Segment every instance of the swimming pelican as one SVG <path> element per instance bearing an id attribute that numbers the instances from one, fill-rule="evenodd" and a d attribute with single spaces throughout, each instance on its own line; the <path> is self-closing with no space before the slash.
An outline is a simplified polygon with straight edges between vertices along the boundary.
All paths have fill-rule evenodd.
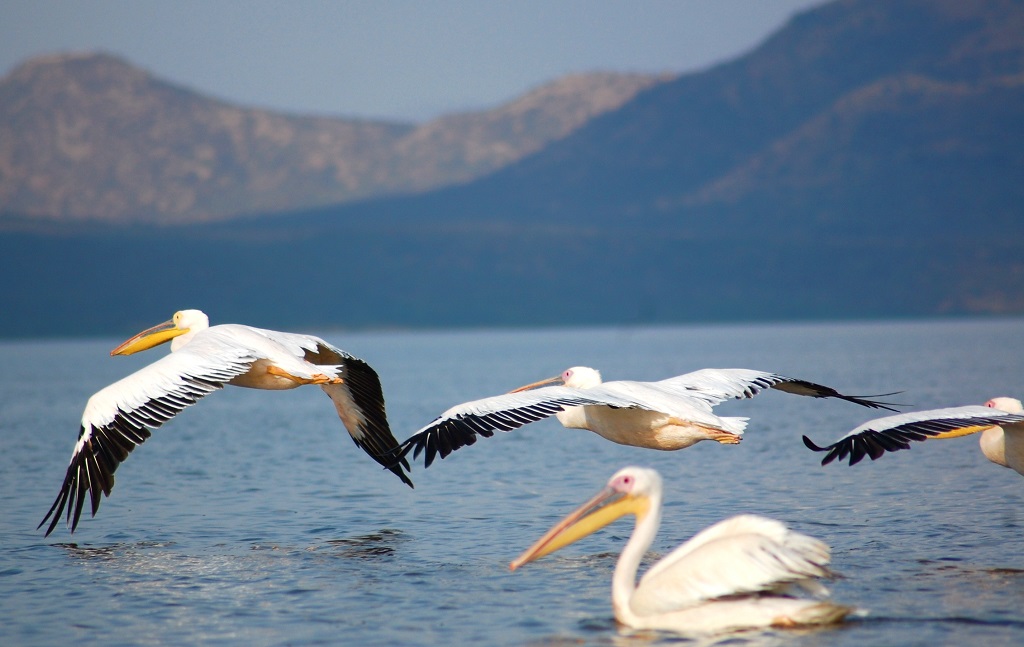
<path id="1" fill-rule="evenodd" d="M 712 633 L 755 628 L 825 625 L 839 622 L 853 610 L 824 599 L 829 593 L 817 579 L 832 576 L 827 566 L 830 560 L 830 547 L 816 539 L 790 530 L 779 521 L 752 515 L 735 516 L 707 528 L 656 563 L 636 582 L 638 566 L 657 533 L 661 515 L 662 480 L 655 470 L 629 466 L 617 472 L 603 490 L 548 531 L 543 537 L 510 564 L 511 571 L 587 536 L 628 513 L 635 515 L 636 525 L 617 562 L 612 581 L 612 600 L 615 619 L 630 628 L 665 630 L 686 633 Z M 796 597 L 799 588 L 815 597 Z"/>
<path id="2" fill-rule="evenodd" d="M 339 417 L 356 444 L 411 487 L 412 483 L 402 468 L 408 469 L 408 463 L 393 461 L 398 444 L 389 428 L 378 374 L 366 363 L 314 336 L 273 331 L 233 324 L 210 326 L 207 315 L 197 309 L 176 312 L 171 320 L 137 334 L 111 351 L 111 355 L 129 355 L 171 341 L 170 354 L 95 393 L 85 406 L 79 434 L 61 490 L 39 528 L 53 516 L 45 535 L 52 533 L 66 507 L 67 521 L 72 533 L 77 527 L 88 492 L 94 517 L 103 495 L 109 496 L 114 483 L 114 472 L 122 461 L 158 427 L 201 398 L 227 385 L 274 390 L 289 389 L 308 384 L 318 384 L 333 401 Z"/>
<path id="3" fill-rule="evenodd" d="M 802 438 L 806 446 L 814 451 L 828 452 L 822 460 L 822 465 L 849 457 L 849 466 L 858 463 L 867 455 L 874 461 L 885 453 L 910 448 L 910 441 L 923 441 L 930 438 L 943 439 L 954 438 L 981 432 L 979 443 L 983 454 L 991 461 L 1024 475 L 1024 407 L 1019 399 L 998 397 L 990 400 L 983 406 L 968 406 L 913 412 L 871 420 L 854 429 L 831 445 L 819 447 L 806 436 Z"/>
<path id="4" fill-rule="evenodd" d="M 414 458 L 425 450 L 425 466 L 429 467 L 437 454 L 444 458 L 453 451 L 476 442 L 477 436 L 492 437 L 494 430 L 508 431 L 553 415 L 567 428 L 588 429 L 615 443 L 665 451 L 683 449 L 703 440 L 714 440 L 723 444 L 739 443 L 748 418 L 716 416 L 712 411 L 713 406 L 730 399 L 751 398 L 768 388 L 810 397 L 843 399 L 863 406 L 894 411 L 888 404 L 858 396 L 844 395 L 829 387 L 772 373 L 746 369 L 704 369 L 656 382 L 615 381 L 602 383 L 600 372 L 588 367 L 572 367 L 558 376 L 523 386 L 509 393 L 464 403 L 449 409 L 402 443 L 399 455 L 403 457 L 412 449 Z M 560 380 L 564 386 L 544 386 Z"/>

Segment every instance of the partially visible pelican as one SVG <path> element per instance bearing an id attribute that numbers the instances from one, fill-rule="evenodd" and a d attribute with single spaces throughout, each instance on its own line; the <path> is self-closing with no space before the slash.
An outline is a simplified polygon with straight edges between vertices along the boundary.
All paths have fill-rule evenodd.
<path id="1" fill-rule="evenodd" d="M 707 528 L 656 563 L 636 582 L 638 566 L 657 533 L 660 522 L 662 487 L 661 476 L 654 470 L 629 466 L 617 472 L 603 490 L 548 531 L 543 537 L 510 564 L 511 571 L 583 538 L 628 513 L 636 516 L 636 525 L 617 562 L 612 581 L 612 601 L 615 618 L 622 624 L 635 629 L 653 629 L 689 633 L 713 633 L 767 627 L 792 627 L 834 624 L 844 619 L 853 609 L 826 600 L 829 591 L 816 579 L 829 577 L 830 547 L 816 539 L 790 530 L 779 521 L 752 515 L 735 516 Z M 798 597 L 800 591 L 814 597 Z"/>
<path id="2" fill-rule="evenodd" d="M 308 384 L 318 384 L 333 401 L 339 417 L 357 445 L 411 487 L 413 483 L 403 471 L 409 467 L 407 462 L 396 463 L 393 455 L 399 445 L 389 429 L 382 390 L 377 373 L 366 363 L 314 336 L 265 330 L 237 324 L 210 326 L 207 315 L 197 309 L 177 311 L 171 320 L 137 334 L 111 351 L 111 355 L 128 355 L 171 341 L 170 354 L 95 393 L 85 406 L 79 434 L 61 490 L 39 527 L 52 518 L 45 535 L 52 533 L 66 507 L 67 522 L 72 532 L 77 528 L 88 492 L 94 517 L 103 495 L 109 496 L 114 483 L 114 472 L 131 451 L 151 435 L 149 429 L 156 428 L 202 397 L 227 385 L 274 390 L 289 389 Z"/>
<path id="3" fill-rule="evenodd" d="M 967 406 L 912 412 L 870 420 L 851 431 L 831 445 L 819 447 L 805 435 L 803 439 L 806 446 L 814 451 L 828 452 L 822 460 L 822 465 L 849 457 L 849 466 L 858 463 L 867 455 L 874 461 L 885 453 L 910 448 L 910 441 L 923 441 L 930 438 L 943 439 L 954 438 L 981 432 L 979 441 L 982 452 L 989 460 L 1024 475 L 1024 407 L 1019 399 L 998 397 L 990 400 L 983 406 Z"/>
<path id="4" fill-rule="evenodd" d="M 863 406 L 894 411 L 888 404 L 863 397 L 844 395 L 829 387 L 772 373 L 746 369 L 704 369 L 656 382 L 616 381 L 602 383 L 600 372 L 588 367 L 573 367 L 554 377 L 521 387 L 509 393 L 464 403 L 449 409 L 402 443 L 400 457 L 414 449 L 414 459 L 425 450 L 425 465 L 429 467 L 438 453 L 443 459 L 453 451 L 476 442 L 477 436 L 490 437 L 495 430 L 506 431 L 554 415 L 564 427 L 590 430 L 615 443 L 659 450 L 683 449 L 703 440 L 714 440 L 723 444 L 735 444 L 740 442 L 747 418 L 716 416 L 711 407 L 729 399 L 751 398 L 768 388 L 810 397 L 843 399 Z M 564 386 L 544 386 L 560 380 Z"/>

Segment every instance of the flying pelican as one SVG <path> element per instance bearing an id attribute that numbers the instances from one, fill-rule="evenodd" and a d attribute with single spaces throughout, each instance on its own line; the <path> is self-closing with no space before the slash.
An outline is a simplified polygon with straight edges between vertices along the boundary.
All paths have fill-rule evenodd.
<path id="1" fill-rule="evenodd" d="M 825 600 L 829 591 L 816 579 L 829 577 L 830 547 L 816 539 L 790 530 L 780 521 L 752 515 L 735 516 L 707 528 L 657 562 L 636 582 L 637 569 L 659 528 L 662 500 L 662 479 L 655 470 L 629 466 L 617 472 L 603 490 L 548 531 L 543 537 L 510 564 L 511 571 L 587 536 L 628 513 L 635 515 L 636 525 L 617 562 L 612 581 L 612 604 L 617 622 L 632 628 L 664 630 L 686 633 L 712 633 L 755 628 L 823 625 L 838 623 L 854 609 Z M 799 588 L 815 597 L 796 597 Z"/>
<path id="2" fill-rule="evenodd" d="M 954 438 L 981 432 L 979 443 L 983 454 L 991 461 L 1024 475 L 1024 407 L 1019 399 L 998 397 L 990 400 L 983 406 L 967 406 L 912 412 L 870 420 L 851 431 L 831 445 L 819 447 L 805 435 L 803 439 L 806 446 L 814 451 L 828 452 L 822 460 L 822 465 L 849 457 L 849 466 L 858 463 L 867 455 L 874 461 L 885 453 L 910 448 L 910 441 L 923 441 L 930 438 L 945 439 Z"/>
<path id="3" fill-rule="evenodd" d="M 894 411 L 888 404 L 863 397 L 844 395 L 829 387 L 772 373 L 746 369 L 704 369 L 656 382 L 615 381 L 602 383 L 600 372 L 588 367 L 573 367 L 556 376 L 518 388 L 509 393 L 464 403 L 449 409 L 402 443 L 399 456 L 404 457 L 413 449 L 415 458 L 425 450 L 425 466 L 429 467 L 437 454 L 444 458 L 453 451 L 476 442 L 477 436 L 492 437 L 494 430 L 508 431 L 553 415 L 567 428 L 588 429 L 615 443 L 659 450 L 683 449 L 703 440 L 714 440 L 723 444 L 739 443 L 748 418 L 716 416 L 711 407 L 729 399 L 751 398 L 768 388 L 810 397 L 843 399 L 863 406 Z M 564 386 L 544 386 L 560 380 Z"/>
<path id="4" fill-rule="evenodd" d="M 39 527 L 53 516 L 45 535 L 52 533 L 66 507 L 70 531 L 76 530 L 88 492 L 94 517 L 103 495 L 109 496 L 114 483 L 114 472 L 122 461 L 158 427 L 201 398 L 227 385 L 273 390 L 289 389 L 308 384 L 319 384 L 333 402 L 339 417 L 356 444 L 412 488 L 412 482 L 402 470 L 409 467 L 405 461 L 396 464 L 393 457 L 398 445 L 388 426 L 381 385 L 377 373 L 366 363 L 314 336 L 265 330 L 237 324 L 210 326 L 207 315 L 197 309 L 177 311 L 171 320 L 137 334 L 111 351 L 111 355 L 129 355 L 171 341 L 171 354 L 102 389 L 90 397 L 83 414 L 79 435 L 59 494 Z"/>

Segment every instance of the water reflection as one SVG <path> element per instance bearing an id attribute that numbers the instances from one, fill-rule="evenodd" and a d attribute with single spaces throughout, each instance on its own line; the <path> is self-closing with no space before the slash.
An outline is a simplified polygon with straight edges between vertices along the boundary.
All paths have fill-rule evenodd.
<path id="1" fill-rule="evenodd" d="M 342 558 L 367 559 L 373 559 L 393 555 L 402 544 L 411 541 L 409 537 L 401 531 L 392 529 L 383 529 L 377 533 L 348 538 L 329 540 L 325 543 L 336 548 L 332 553 Z"/>
<path id="2" fill-rule="evenodd" d="M 838 628 L 795 629 L 783 631 L 770 630 L 736 632 L 724 635 L 704 636 L 695 635 L 689 636 L 651 630 L 633 630 L 617 624 L 613 617 L 586 619 L 579 623 L 580 629 L 587 634 L 591 634 L 592 640 L 587 640 L 577 637 L 554 636 L 525 643 L 531 647 L 557 647 L 586 644 L 599 645 L 608 645 L 614 647 L 651 647 L 657 645 L 683 645 L 689 647 L 777 647 L 781 645 L 792 645 L 795 638 L 812 636 L 817 634 L 826 635 Z"/>
<path id="3" fill-rule="evenodd" d="M 130 543 L 116 543 L 98 546 L 81 546 L 76 543 L 58 543 L 53 546 L 64 549 L 70 558 L 81 560 L 106 560 L 125 559 L 127 555 L 131 555 L 138 551 L 149 549 L 170 548 L 174 543 L 150 541 L 141 541 Z"/>

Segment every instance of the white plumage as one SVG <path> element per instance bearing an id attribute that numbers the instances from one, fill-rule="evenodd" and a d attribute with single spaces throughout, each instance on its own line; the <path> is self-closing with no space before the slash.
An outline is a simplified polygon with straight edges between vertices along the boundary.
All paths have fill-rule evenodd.
<path id="1" fill-rule="evenodd" d="M 510 565 L 513 570 L 579 540 L 627 514 L 636 515 L 636 526 L 618 561 L 612 579 L 612 601 L 616 620 L 632 628 L 667 630 L 685 633 L 712 633 L 772 626 L 787 627 L 829 624 L 841 621 L 852 609 L 825 600 L 829 592 L 818 580 L 829 576 L 830 551 L 827 545 L 816 539 L 790 530 L 779 521 L 752 515 L 737 516 L 718 523 L 702 531 L 651 567 L 637 582 L 636 575 L 642 558 L 653 541 L 660 522 L 662 483 L 657 471 L 629 466 L 616 473 L 602 491 L 555 526 Z"/>
<path id="2" fill-rule="evenodd" d="M 316 337 L 229 324 L 210 327 L 207 316 L 197 309 L 177 312 L 172 320 L 135 335 L 110 354 L 130 354 L 170 341 L 172 353 L 101 390 L 89 399 L 82 416 L 80 431 L 61 490 L 40 526 L 51 520 L 46 533 L 51 534 L 66 508 L 68 525 L 73 532 L 78 525 L 87 493 L 95 516 L 103 494 L 109 496 L 114 483 L 114 472 L 129 453 L 151 435 L 149 430 L 158 427 L 185 408 L 227 384 L 269 390 L 291 389 L 306 384 L 319 384 L 330 398 L 354 442 L 375 460 L 412 485 L 403 468 L 408 469 L 408 463 L 393 461 L 398 444 L 389 429 L 379 377 L 368 364 Z"/>
<path id="3" fill-rule="evenodd" d="M 553 415 L 567 428 L 588 429 L 615 443 L 659 450 L 683 449 L 703 440 L 714 440 L 724 444 L 739 443 L 748 418 L 716 416 L 711 408 L 725 400 L 751 398 L 769 387 L 803 396 L 838 398 L 869 407 L 894 410 L 884 403 L 862 397 L 844 395 L 829 387 L 772 373 L 747 369 L 704 369 L 656 382 L 618 381 L 602 383 L 600 372 L 588 367 L 573 367 L 554 377 L 522 387 L 510 393 L 464 403 L 450 408 L 401 444 L 401 457 L 412 451 L 414 458 L 425 451 L 425 465 L 429 467 L 438 453 L 442 459 L 453 451 L 476 442 L 477 436 L 490 437 L 495 430 L 508 431 Z M 560 380 L 563 386 L 543 386 Z"/>
<path id="4" fill-rule="evenodd" d="M 910 442 L 931 439 L 946 439 L 981 433 L 979 441 L 982 452 L 990 461 L 1024 474 L 1024 407 L 1019 399 L 1000 397 L 989 400 L 984 406 L 966 406 L 911 412 L 871 420 L 857 427 L 829 446 L 819 447 L 805 435 L 804 444 L 813 451 L 826 452 L 822 465 L 849 457 L 849 464 L 854 465 L 867 456 L 874 461 L 886 453 L 911 448 Z"/>

